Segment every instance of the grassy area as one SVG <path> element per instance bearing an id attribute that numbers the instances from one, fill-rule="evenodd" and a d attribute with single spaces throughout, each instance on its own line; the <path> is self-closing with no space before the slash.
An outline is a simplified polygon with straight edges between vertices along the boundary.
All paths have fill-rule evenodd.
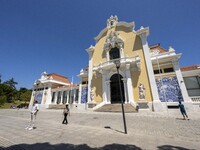
<path id="1" fill-rule="evenodd" d="M 0 106 L 0 109 L 10 109 L 12 105 L 13 106 L 17 106 L 21 104 L 25 104 L 24 103 L 28 104 L 28 102 L 22 101 L 15 101 L 11 103 L 5 103 L 5 104 Z"/>

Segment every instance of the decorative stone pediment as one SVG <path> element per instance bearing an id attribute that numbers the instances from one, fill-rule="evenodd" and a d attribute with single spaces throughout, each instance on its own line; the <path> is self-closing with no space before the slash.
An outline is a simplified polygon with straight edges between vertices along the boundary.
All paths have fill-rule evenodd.
<path id="1" fill-rule="evenodd" d="M 112 15 L 108 20 L 107 18 L 107 28 L 109 29 L 115 27 L 117 22 L 118 22 L 118 18 L 115 14 L 114 18 Z"/>
<path id="2" fill-rule="evenodd" d="M 111 32 L 106 39 L 106 41 L 104 45 L 104 50 L 107 51 L 108 51 L 112 48 L 117 47 L 121 49 L 122 47 L 123 49 L 124 44 L 123 40 L 119 37 L 119 33 L 115 31 L 113 32 L 112 30 Z"/>
<path id="3" fill-rule="evenodd" d="M 151 51 L 150 55 L 151 53 L 151 56 L 153 56 L 157 55 L 161 52 L 157 49 L 154 49 L 156 50 Z"/>

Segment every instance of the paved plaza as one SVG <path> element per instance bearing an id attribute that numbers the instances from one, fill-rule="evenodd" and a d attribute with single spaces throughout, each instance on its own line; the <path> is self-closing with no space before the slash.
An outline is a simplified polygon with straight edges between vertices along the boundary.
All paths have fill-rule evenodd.
<path id="1" fill-rule="evenodd" d="M 173 110 L 173 112 L 163 113 L 144 112 L 136 113 L 126 113 L 127 130 L 129 134 L 124 134 L 123 119 L 121 113 L 104 113 L 88 111 L 72 111 L 70 116 L 68 118 L 69 122 L 68 126 L 61 123 L 63 118 L 62 114 L 62 110 L 40 110 L 38 114 L 36 125 L 36 129 L 30 131 L 24 130 L 30 118 L 29 110 L 21 109 L 19 110 L 15 109 L 11 110 L 0 110 L 0 149 L 13 150 L 55 150 L 59 149 L 63 150 L 67 149 L 72 150 L 132 150 L 139 150 L 143 149 L 152 150 L 158 149 L 159 150 L 182 150 L 193 149 L 200 150 L 200 112 L 193 113 L 189 113 L 191 120 L 183 120 L 179 110 Z"/>

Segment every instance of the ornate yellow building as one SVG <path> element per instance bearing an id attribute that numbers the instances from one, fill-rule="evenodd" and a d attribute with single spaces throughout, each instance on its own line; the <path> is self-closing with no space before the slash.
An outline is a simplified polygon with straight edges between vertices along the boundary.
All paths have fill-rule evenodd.
<path id="1" fill-rule="evenodd" d="M 107 21 L 107 27 L 102 30 L 96 38 L 95 36 L 96 46 L 90 46 L 87 50 L 89 57 L 89 63 L 88 68 L 82 69 L 79 76 L 82 83 L 79 88 L 79 93 L 83 93 L 78 97 L 82 103 L 86 102 L 97 108 L 107 104 L 121 103 L 120 92 L 120 84 L 122 91 L 122 95 L 124 103 L 128 103 L 135 107 L 146 102 L 147 106 L 146 108 L 155 111 L 161 111 L 165 110 L 170 106 L 176 105 L 179 100 L 186 102 L 188 107 L 192 105 L 191 100 L 188 95 L 178 63 L 181 54 L 176 54 L 174 49 L 171 46 L 168 51 L 161 48 L 159 44 L 150 47 L 147 42 L 147 38 L 149 35 L 149 28 L 142 27 L 136 31 L 134 30 L 135 24 L 134 22 L 129 23 L 125 22 L 119 22 L 117 16 L 111 16 Z M 120 64 L 119 72 L 121 85 L 118 81 L 118 75 L 116 67 L 117 60 Z"/>

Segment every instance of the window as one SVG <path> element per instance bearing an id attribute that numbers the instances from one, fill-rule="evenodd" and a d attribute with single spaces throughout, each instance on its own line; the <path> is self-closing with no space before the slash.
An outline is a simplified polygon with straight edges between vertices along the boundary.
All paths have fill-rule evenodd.
<path id="1" fill-rule="evenodd" d="M 67 91 L 64 91 L 63 94 L 63 104 L 67 103 Z"/>
<path id="2" fill-rule="evenodd" d="M 195 77 L 197 76 L 193 77 L 184 77 L 184 81 L 188 92 L 189 96 L 200 96 L 200 82 L 199 77 Z"/>
<path id="3" fill-rule="evenodd" d="M 61 91 L 59 91 L 57 97 L 57 104 L 60 104 L 61 100 Z"/>
<path id="4" fill-rule="evenodd" d="M 174 69 L 172 68 L 165 68 L 164 71 L 164 73 L 174 72 Z"/>
<path id="5" fill-rule="evenodd" d="M 158 74 L 163 72 L 162 71 L 161 68 L 159 72 L 159 70 L 154 70 L 154 74 Z"/>
<path id="6" fill-rule="evenodd" d="M 112 48 L 109 52 L 110 60 L 116 59 L 121 57 L 120 56 L 119 48 L 115 47 L 116 48 Z"/>
<path id="7" fill-rule="evenodd" d="M 87 84 L 87 81 L 83 81 L 82 84 Z"/>
<path id="8" fill-rule="evenodd" d="M 52 97 L 52 104 L 54 102 L 55 96 L 55 92 L 53 92 Z"/>

